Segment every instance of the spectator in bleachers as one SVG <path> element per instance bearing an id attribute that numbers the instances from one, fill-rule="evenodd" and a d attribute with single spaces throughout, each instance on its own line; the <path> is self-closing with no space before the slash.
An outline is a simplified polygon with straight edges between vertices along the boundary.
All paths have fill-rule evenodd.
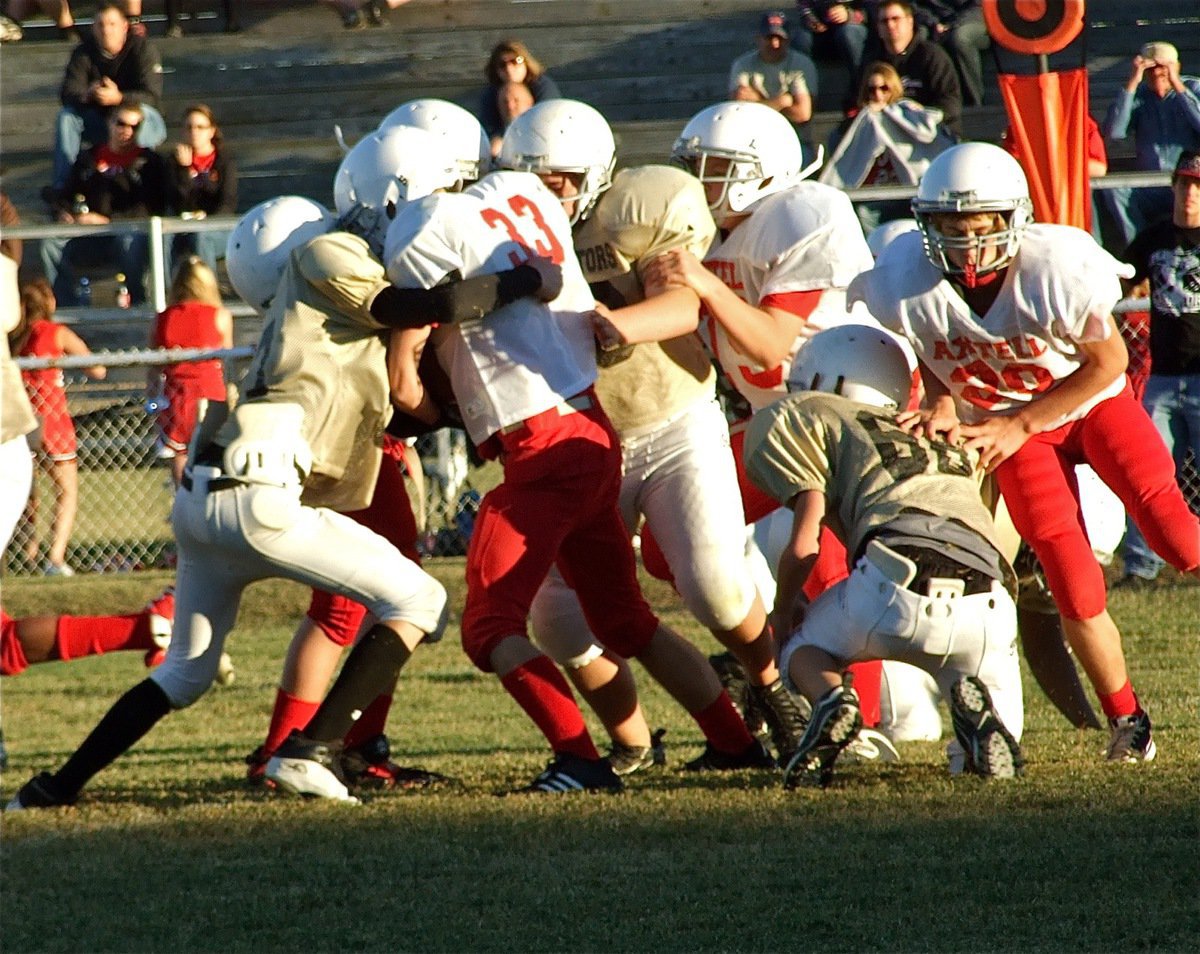
<path id="1" fill-rule="evenodd" d="M 68 0 L 9 0 L 4 5 L 4 18 L 17 27 L 17 34 L 10 39 L 21 39 L 21 22 L 37 10 L 54 21 L 59 39 L 79 41 L 81 37 L 76 25 Z"/>
<path id="2" fill-rule="evenodd" d="M 55 486 L 56 498 L 52 522 L 51 541 L 43 570 L 48 575 L 72 576 L 75 572 L 66 561 L 66 552 L 78 508 L 78 478 L 75 428 L 67 406 L 63 370 L 56 368 L 22 371 L 22 377 L 33 409 L 40 422 L 40 449 L 37 453 L 38 464 L 46 470 Z M 10 351 L 19 356 L 53 357 L 91 355 L 91 350 L 71 328 L 53 321 L 57 305 L 52 288 L 44 279 L 37 279 L 21 288 L 21 320 L 9 336 Z M 29 530 L 26 540 L 26 557 L 36 564 L 39 546 L 36 531 L 37 498 L 35 485 L 25 509 Z M 104 380 L 107 371 L 102 365 L 84 368 L 85 375 L 94 380 Z"/>
<path id="3" fill-rule="evenodd" d="M 137 104 L 120 106 L 110 115 L 108 140 L 82 153 L 72 168 L 63 188 L 50 193 L 51 204 L 58 223 L 105 224 L 115 219 L 138 219 L 165 214 L 168 191 L 168 172 L 166 161 L 151 149 L 137 144 L 136 136 L 143 117 L 142 106 Z M 148 235 L 145 231 L 122 234 L 41 240 L 42 266 L 60 304 L 78 305 L 73 263 L 84 258 L 96 265 L 115 254 L 118 271 L 126 275 L 132 304 L 139 304 L 145 301 L 144 275 L 149 259 Z"/>
<path id="4" fill-rule="evenodd" d="M 1130 285 L 1150 280 L 1150 372 L 1142 402 L 1175 460 L 1178 476 L 1190 451 L 1200 467 L 1200 149 L 1181 153 L 1172 177 L 1172 216 L 1138 233 L 1123 257 L 1136 269 Z M 1117 585 L 1136 588 L 1156 579 L 1164 564 L 1133 523 L 1129 520 L 1124 549 L 1124 575 Z"/>
<path id="5" fill-rule="evenodd" d="M 506 131 L 514 119 L 531 108 L 535 102 L 532 91 L 524 82 L 510 81 L 501 85 L 496 94 L 497 111 L 501 119 L 502 127 L 501 138 L 492 140 L 493 152 L 493 158 L 499 155 L 500 146 L 503 139 L 503 131 Z"/>
<path id="6" fill-rule="evenodd" d="M 1171 170 L 1184 150 L 1200 148 L 1200 78 L 1181 75 L 1178 51 L 1173 44 L 1153 41 L 1144 45 L 1133 59 L 1130 76 L 1109 109 L 1102 128 L 1109 141 L 1123 141 L 1132 133 L 1135 145 L 1135 165 L 1138 170 Z M 1123 244 L 1128 244 L 1136 234 L 1152 223 L 1171 216 L 1173 199 L 1171 188 L 1121 188 L 1107 191 L 1108 201 Z"/>
<path id="7" fill-rule="evenodd" d="M 948 53 L 936 43 L 917 36 L 914 5 L 906 0 L 886 0 L 878 7 L 876 25 L 880 46 L 877 59 L 894 67 L 902 79 L 906 97 L 942 111 L 944 127 L 956 137 L 961 136 L 962 93 L 957 73 Z"/>
<path id="8" fill-rule="evenodd" d="M 851 84 L 855 83 L 861 69 L 864 48 L 868 37 L 867 4 L 858 0 L 851 2 L 810 2 L 799 0 L 796 4 L 799 27 L 792 30 L 791 42 L 795 49 L 809 57 L 834 55 L 845 64 Z"/>
<path id="9" fill-rule="evenodd" d="M 915 185 L 933 158 L 956 141 L 942 126 L 942 112 L 905 97 L 901 79 L 895 68 L 886 63 L 877 62 L 867 65 L 860 87 L 855 112 L 834 133 L 827 164 L 819 180 L 838 188 L 854 188 L 867 185 L 904 184 Z M 887 200 L 856 203 L 856 210 L 865 231 L 869 232 L 883 222 L 909 216 L 908 200 Z"/>
<path id="10" fill-rule="evenodd" d="M 183 0 L 164 0 L 164 10 L 167 22 L 165 36 L 169 38 L 183 37 L 183 30 L 180 24 L 181 9 Z M 222 5 L 225 23 L 224 28 L 225 33 L 233 33 L 240 32 L 241 28 L 233 0 L 222 0 Z"/>
<path id="11" fill-rule="evenodd" d="M 181 261 L 173 276 L 167 299 L 168 307 L 156 317 L 150 338 L 151 348 L 231 348 L 233 341 L 232 314 L 223 306 L 214 272 L 197 256 L 188 256 Z M 197 405 L 200 400 L 221 401 L 227 399 L 221 359 L 153 366 L 147 370 L 147 392 L 152 399 L 160 396 L 167 401 L 156 417 L 163 445 L 173 451 L 172 474 L 176 487 L 180 482 L 186 461 L 186 450 L 197 421 Z"/>
<path id="12" fill-rule="evenodd" d="M 56 120 L 52 186 L 58 190 L 64 185 L 85 141 L 94 145 L 107 139 L 106 123 L 119 107 L 137 103 L 145 117 L 138 127 L 138 144 L 154 149 L 166 139 L 166 125 L 157 109 L 162 93 L 162 67 L 157 51 L 143 38 L 132 34 L 125 5 L 117 0 L 100 0 L 91 31 L 73 51 L 67 65 L 60 95 L 63 105 Z"/>
<path id="13" fill-rule="evenodd" d="M 477 115 L 491 143 L 493 156 L 498 154 L 505 126 L 498 107 L 498 94 L 501 87 L 508 82 L 524 83 L 529 89 L 535 103 L 545 100 L 562 98 L 557 85 L 537 59 L 533 57 L 522 41 L 510 38 L 499 43 L 492 50 L 484 70 L 488 84 L 481 94 Z"/>
<path id="14" fill-rule="evenodd" d="M 756 48 L 736 58 L 730 68 L 728 85 L 730 100 L 762 103 L 774 109 L 791 122 L 802 142 L 808 144 L 808 123 L 812 117 L 816 78 L 816 68 L 811 58 L 789 46 L 790 35 L 785 14 L 775 11 L 763 15 L 756 39 Z"/>
<path id="15" fill-rule="evenodd" d="M 990 47 L 990 38 L 983 15 L 981 0 L 916 0 L 914 7 L 917 20 L 927 28 L 930 37 L 945 49 L 957 69 L 965 105 L 978 106 L 984 102 L 982 51 Z"/>
<path id="16" fill-rule="evenodd" d="M 225 147 L 220 128 L 210 107 L 199 102 L 187 108 L 183 118 L 183 138 L 175 146 L 169 161 L 170 177 L 168 204 L 171 210 L 186 218 L 203 219 L 210 215 L 231 215 L 236 212 L 238 197 L 237 165 Z M 193 253 L 200 256 L 210 269 L 216 270 L 218 258 L 222 257 L 229 231 L 221 231 L 176 234 L 172 246 L 172 258 Z"/>

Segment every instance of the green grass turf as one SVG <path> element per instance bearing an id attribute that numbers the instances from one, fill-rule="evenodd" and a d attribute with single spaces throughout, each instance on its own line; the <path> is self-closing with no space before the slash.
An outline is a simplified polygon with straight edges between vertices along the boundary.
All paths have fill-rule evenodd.
<path id="1" fill-rule="evenodd" d="M 1200 933 L 1197 897 L 1197 632 L 1200 628 L 1200 587 L 1177 585 L 1112 598 L 1138 686 L 1154 718 L 1160 757 L 1150 766 L 1108 766 L 1099 757 L 1107 735 L 1070 729 L 1026 680 L 1028 777 L 1013 785 L 947 778 L 940 744 L 903 744 L 901 764 L 845 768 L 828 791 L 784 793 L 771 773 L 687 776 L 676 767 L 701 749 L 700 733 L 644 676 L 640 681 L 650 722 L 666 727 L 670 767 L 636 778 L 622 796 L 494 797 L 493 791 L 528 781 L 547 757 L 541 738 L 494 681 L 471 668 L 451 631 L 443 643 L 418 651 L 401 681 L 389 731 L 403 760 L 455 776 L 459 784 L 439 793 L 381 793 L 359 807 L 301 802 L 245 788 L 241 758 L 263 739 L 285 643 L 308 598 L 298 586 L 267 582 L 249 590 L 231 644 L 238 680 L 165 721 L 127 756 L 93 780 L 77 808 L 4 816 L 0 875 L 4 951 L 769 951 L 1029 951 L 1192 950 Z M 13 761 L 2 783 L 5 799 L 34 771 L 59 765 L 119 694 L 144 675 L 139 654 L 39 666 L 3 683 L 4 727 Z M 7 582 L 2 595 L 8 612 L 115 612 L 138 607 L 170 578 L 148 573 L 86 580 Z M 647 589 L 667 620 L 712 647 L 662 586 Z M 461 606 L 461 560 L 433 566 Z"/>

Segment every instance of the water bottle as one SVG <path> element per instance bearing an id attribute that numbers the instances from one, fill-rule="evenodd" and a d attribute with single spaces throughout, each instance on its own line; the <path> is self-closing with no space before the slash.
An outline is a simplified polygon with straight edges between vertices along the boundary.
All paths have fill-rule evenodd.
<path id="1" fill-rule="evenodd" d="M 76 290 L 76 296 L 77 302 L 80 307 L 90 307 L 92 303 L 92 291 L 89 279 L 85 276 L 79 278 Z"/>
<path id="2" fill-rule="evenodd" d="M 86 213 L 90 211 L 84 195 L 77 193 L 74 197 L 72 208 L 73 214 L 78 215 Z"/>
<path id="3" fill-rule="evenodd" d="M 131 294 L 126 281 L 126 277 L 123 273 L 119 273 L 115 276 L 117 281 L 116 298 L 115 303 L 117 308 L 127 309 L 131 307 Z"/>

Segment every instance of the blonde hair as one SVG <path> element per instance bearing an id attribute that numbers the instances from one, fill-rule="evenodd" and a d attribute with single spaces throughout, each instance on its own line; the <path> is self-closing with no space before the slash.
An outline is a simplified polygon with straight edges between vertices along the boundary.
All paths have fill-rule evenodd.
<path id="1" fill-rule="evenodd" d="M 902 80 L 897 70 L 891 65 L 885 62 L 877 61 L 872 63 L 863 71 L 863 75 L 858 92 L 858 103 L 861 107 L 869 102 L 868 87 L 875 76 L 880 76 L 888 87 L 888 105 L 893 104 L 903 98 L 904 92 Z"/>
<path id="2" fill-rule="evenodd" d="M 22 285 L 20 292 L 20 312 L 17 323 L 8 334 L 9 347 L 12 353 L 16 354 L 24 347 L 30 335 L 33 321 L 42 319 L 51 320 L 55 314 L 56 300 L 50 283 L 45 278 L 37 278 Z"/>
<path id="3" fill-rule="evenodd" d="M 179 264 L 174 273 L 168 295 L 168 306 L 190 301 L 194 301 L 218 307 L 222 304 L 217 280 L 213 272 L 201 258 L 195 255 L 189 255 Z"/>

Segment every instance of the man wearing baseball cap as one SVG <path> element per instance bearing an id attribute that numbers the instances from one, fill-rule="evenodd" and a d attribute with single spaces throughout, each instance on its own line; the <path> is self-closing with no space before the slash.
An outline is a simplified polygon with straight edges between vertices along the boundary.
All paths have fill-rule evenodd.
<path id="1" fill-rule="evenodd" d="M 796 126 L 802 142 L 807 139 L 806 125 L 811 118 L 816 89 L 816 66 L 810 58 L 790 47 L 788 22 L 784 13 L 776 11 L 763 14 L 758 32 L 757 48 L 737 58 L 730 67 L 729 99 L 762 103 L 775 109 Z"/>
<path id="2" fill-rule="evenodd" d="M 1103 130 L 1109 141 L 1123 141 L 1132 134 L 1135 144 L 1136 168 L 1140 170 L 1171 170 L 1184 149 L 1200 149 L 1200 78 L 1181 75 L 1178 49 L 1170 42 L 1159 41 L 1144 44 L 1133 58 L 1130 76 L 1106 115 Z M 1148 188 L 1138 190 L 1120 189 L 1108 191 L 1111 208 L 1123 242 L 1127 242 L 1146 226 L 1171 214 L 1172 204 L 1171 190 L 1166 188 Z"/>
<path id="3" fill-rule="evenodd" d="M 1125 259 L 1137 269 L 1131 285 L 1150 279 L 1150 374 L 1143 396 L 1143 404 L 1175 460 L 1177 472 L 1181 471 L 1189 450 L 1200 460 L 1200 149 L 1183 150 L 1174 168 L 1171 191 L 1173 202 L 1171 217 L 1140 232 L 1126 251 Z M 1129 588 L 1144 588 L 1155 579 L 1164 564 L 1130 521 L 1124 547 L 1124 576 L 1116 585 Z"/>

